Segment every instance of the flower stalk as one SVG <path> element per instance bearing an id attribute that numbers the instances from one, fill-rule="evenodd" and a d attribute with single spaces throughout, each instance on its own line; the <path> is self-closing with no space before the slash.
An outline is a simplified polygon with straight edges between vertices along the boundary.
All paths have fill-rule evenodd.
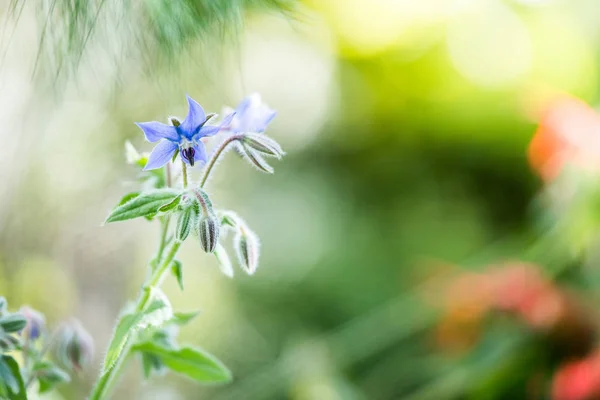
<path id="1" fill-rule="evenodd" d="M 130 145 L 128 151 L 136 154 L 136 163 L 143 168 L 142 178 L 152 183 L 151 190 L 127 194 L 106 218 L 107 223 L 143 217 L 149 220 L 159 220 L 161 227 L 158 247 L 154 259 L 149 263 L 147 277 L 133 306 L 127 309 L 118 319 L 105 356 L 103 371 L 93 388 L 89 400 L 103 400 L 109 398 L 112 388 L 118 379 L 126 361 L 132 354 L 140 354 L 146 375 L 167 368 L 201 382 L 228 382 L 232 374 L 215 358 L 188 347 L 180 351 L 174 341 L 152 340 L 153 335 L 166 329 L 173 319 L 173 311 L 166 295 L 159 290 L 167 273 L 172 272 L 183 291 L 182 263 L 175 259 L 182 244 L 194 228 L 200 241 L 198 247 L 208 254 L 213 252 L 226 276 L 233 276 L 231 263 L 222 245 L 220 231 L 232 228 L 222 225 L 221 211 L 215 209 L 209 196 L 203 189 L 219 160 L 231 144 L 238 143 L 241 155 L 246 151 L 256 152 L 256 157 L 268 156 L 281 158 L 283 151 L 274 140 L 261 133 L 276 113 L 259 103 L 256 96 L 244 100 L 235 111 L 224 118 L 218 126 L 206 124 L 215 114 L 206 114 L 200 105 L 188 96 L 189 113 L 181 123 L 176 117 L 170 117 L 170 126 L 154 121 L 137 124 L 149 142 L 157 144 L 143 165 L 141 156 Z M 250 240 L 247 233 L 240 241 L 242 268 L 252 274 L 256 268 L 258 260 L 258 239 Z M 215 135 L 221 131 L 227 132 L 227 136 L 208 159 L 202 138 Z M 189 189 L 188 167 L 205 164 L 200 184 Z M 182 176 L 180 185 L 173 182 L 172 167 L 178 156 L 181 160 Z M 182 359 L 182 363 L 167 364 L 160 360 L 163 355 L 168 359 Z M 192 371 L 198 369 L 211 372 L 200 375 Z M 161 167 L 164 171 L 152 171 Z M 173 218 L 177 223 L 171 225 Z"/>

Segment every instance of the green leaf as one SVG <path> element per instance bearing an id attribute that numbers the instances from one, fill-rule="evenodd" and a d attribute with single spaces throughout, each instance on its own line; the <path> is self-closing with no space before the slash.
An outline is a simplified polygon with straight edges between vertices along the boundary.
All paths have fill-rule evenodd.
<path id="1" fill-rule="evenodd" d="M 159 357 L 153 354 L 142 352 L 141 354 L 142 360 L 142 364 L 144 376 L 145 379 L 149 379 L 153 371 L 160 373 L 165 369 L 164 365 Z"/>
<path id="2" fill-rule="evenodd" d="M 10 392 L 9 399 L 12 400 L 27 400 L 27 396 L 25 386 L 23 381 L 18 363 L 12 357 L 4 355 L 0 360 L 0 377 Z"/>
<path id="3" fill-rule="evenodd" d="M 125 203 L 118 206 L 114 209 L 112 211 L 105 221 L 107 223 L 127 220 L 139 217 L 144 217 L 156 214 L 161 207 L 169 203 L 179 196 L 180 192 L 170 189 L 158 189 L 147 192 L 144 192 L 133 198 Z"/>
<path id="4" fill-rule="evenodd" d="M 135 350 L 140 351 L 158 356 L 166 367 L 173 371 L 188 377 L 198 382 L 205 383 L 226 383 L 232 380 L 231 372 L 218 359 L 201 349 L 197 348 L 186 347 L 178 349 L 167 348 L 152 342 L 145 342 L 135 346 Z"/>
<path id="5" fill-rule="evenodd" d="M 0 318 L 0 327 L 4 332 L 11 333 L 21 331 L 26 326 L 27 322 L 26 318 L 23 315 L 16 313 L 10 314 Z"/>
<path id="6" fill-rule="evenodd" d="M 174 313 L 173 317 L 166 324 L 185 325 L 188 323 L 200 314 L 199 310 L 193 312 L 181 313 Z"/>
<path id="7" fill-rule="evenodd" d="M 162 300 L 155 299 L 145 311 L 137 313 L 130 313 L 123 316 L 120 320 L 116 328 L 108 349 L 103 368 L 103 373 L 105 373 L 112 368 L 132 335 L 138 331 L 142 326 L 144 321 L 144 317 L 167 306 Z"/>
<path id="8" fill-rule="evenodd" d="M 39 394 L 50 391 L 58 384 L 70 382 L 70 378 L 69 374 L 52 363 L 48 361 L 41 361 L 35 365 L 32 371 L 39 381 Z"/>
<path id="9" fill-rule="evenodd" d="M 170 202 L 162 206 L 158 209 L 159 212 L 164 213 L 172 210 L 176 208 L 179 204 L 181 200 L 181 193 L 180 195 L 176 197 Z"/>
<path id="10" fill-rule="evenodd" d="M 141 192 L 131 192 L 123 196 L 118 204 L 118 206 L 122 205 L 126 203 L 136 197 L 140 195 Z"/>
<path id="11" fill-rule="evenodd" d="M 173 274 L 176 278 L 180 288 L 183 292 L 184 289 L 182 271 L 182 264 L 179 260 L 174 260 L 171 265 L 171 270 Z"/>

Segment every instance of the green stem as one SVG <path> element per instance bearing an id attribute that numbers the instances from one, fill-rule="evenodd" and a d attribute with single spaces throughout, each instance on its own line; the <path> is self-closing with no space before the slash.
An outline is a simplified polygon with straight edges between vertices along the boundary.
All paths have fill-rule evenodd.
<path id="1" fill-rule="evenodd" d="M 182 162 L 182 170 L 183 184 L 183 188 L 186 189 L 188 185 L 188 180 L 187 167 L 185 163 L 182 158 L 181 164 Z"/>
<path id="2" fill-rule="evenodd" d="M 161 261 L 167 242 L 167 237 L 170 220 L 170 215 L 167 215 L 161 222 L 162 228 L 160 242 L 159 247 L 155 261 L 157 264 Z"/>
<path id="3" fill-rule="evenodd" d="M 140 294 L 136 303 L 135 312 L 142 312 L 148 305 L 151 298 L 150 293 L 152 288 L 159 287 L 172 262 L 180 248 L 182 242 L 176 241 L 171 245 L 168 253 L 154 270 L 144 285 L 143 289 Z M 101 400 L 107 398 L 110 388 L 114 382 L 123 366 L 124 362 L 130 351 L 131 343 L 127 344 L 119 356 L 113 367 L 103 374 L 96 383 L 88 400 Z M 160 247 L 164 247 L 164 242 L 162 242 Z M 121 322 L 118 320 L 117 325 Z M 111 342 L 115 339 L 112 337 Z"/>
<path id="4" fill-rule="evenodd" d="M 215 151 L 213 155 L 207 164 L 204 170 L 204 173 L 201 179 L 199 186 L 201 188 L 203 188 L 209 177 L 218 160 L 225 150 L 229 144 L 235 141 L 240 139 L 242 137 L 239 135 L 232 135 L 227 138 Z"/>

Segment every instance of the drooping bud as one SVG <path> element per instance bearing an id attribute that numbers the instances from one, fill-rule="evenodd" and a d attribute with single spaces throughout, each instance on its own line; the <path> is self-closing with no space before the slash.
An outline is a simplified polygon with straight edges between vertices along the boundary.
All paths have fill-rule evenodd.
<path id="1" fill-rule="evenodd" d="M 234 240 L 234 247 L 240 264 L 245 271 L 250 275 L 254 274 L 258 266 L 258 263 L 260 251 L 260 242 L 256 234 L 250 230 L 247 226 L 240 226 Z"/>
<path id="2" fill-rule="evenodd" d="M 23 330 L 21 334 L 28 340 L 34 341 L 39 338 L 42 334 L 45 328 L 45 318 L 43 314 L 27 306 L 21 306 L 20 312 L 25 318 L 27 320 L 27 324 Z"/>
<path id="3" fill-rule="evenodd" d="M 213 253 L 215 250 L 218 243 L 219 234 L 220 230 L 220 225 L 218 220 L 215 214 L 211 212 L 207 214 L 204 214 L 200 217 L 197 229 L 200 240 L 201 245 L 204 251 L 208 253 Z"/>
<path id="4" fill-rule="evenodd" d="M 247 160 L 259 170 L 266 173 L 270 174 L 274 172 L 273 168 L 267 163 L 259 153 L 248 146 L 244 144 L 241 150 L 243 157 Z"/>
<path id="5" fill-rule="evenodd" d="M 221 272 L 227 276 L 227 277 L 232 278 L 234 273 L 231 261 L 225 249 L 221 244 L 217 244 L 216 248 L 214 252 L 218 262 Z"/>
<path id="6" fill-rule="evenodd" d="M 198 202 L 194 202 L 190 204 L 183 208 L 179 214 L 176 227 L 176 233 L 175 233 L 177 241 L 184 241 L 188 236 L 190 232 L 192 227 L 197 219 L 199 211 Z"/>
<path id="7" fill-rule="evenodd" d="M 250 133 L 244 134 L 243 141 L 244 145 L 254 150 L 267 156 L 275 157 L 279 159 L 285 154 L 280 145 L 276 141 L 269 137 L 263 134 L 257 134 Z"/>
<path id="8" fill-rule="evenodd" d="M 58 333 L 56 351 L 57 358 L 63 363 L 65 367 L 77 372 L 81 371 L 91 361 L 93 354 L 93 340 L 89 333 L 86 331 L 78 320 L 72 319 L 61 326 Z"/>
<path id="9" fill-rule="evenodd" d="M 209 253 L 213 253 L 218 242 L 220 230 L 220 223 L 213 209 L 212 203 L 207 193 L 200 188 L 196 188 L 192 192 L 196 199 L 201 213 L 197 220 L 198 222 L 196 228 L 203 250 Z"/>

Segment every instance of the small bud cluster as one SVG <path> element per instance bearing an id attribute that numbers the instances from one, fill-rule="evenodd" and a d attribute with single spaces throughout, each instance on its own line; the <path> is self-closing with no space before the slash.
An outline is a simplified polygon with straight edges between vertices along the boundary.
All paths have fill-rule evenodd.
<path id="1" fill-rule="evenodd" d="M 63 325 L 53 333 L 48 331 L 44 315 L 28 306 L 22 306 L 18 312 L 12 313 L 7 310 L 7 303 L 4 297 L 0 297 L 0 398 L 26 398 L 24 393 L 31 384 L 36 383 L 40 394 L 52 390 L 56 385 L 70 381 L 69 373 L 65 371 L 51 361 L 46 350 L 51 347 L 55 347 L 55 357 L 71 372 L 78 372 L 90 362 L 94 342 L 78 321 L 74 320 Z M 65 337 L 64 333 L 67 326 L 71 327 L 78 332 Z M 21 366 L 11 357 L 14 352 L 20 352 Z"/>
<path id="2" fill-rule="evenodd" d="M 56 350 L 56 355 L 63 365 L 75 372 L 80 372 L 91 360 L 93 356 L 93 339 L 83 327 L 79 321 L 73 319 L 62 324 L 59 329 Z"/>

